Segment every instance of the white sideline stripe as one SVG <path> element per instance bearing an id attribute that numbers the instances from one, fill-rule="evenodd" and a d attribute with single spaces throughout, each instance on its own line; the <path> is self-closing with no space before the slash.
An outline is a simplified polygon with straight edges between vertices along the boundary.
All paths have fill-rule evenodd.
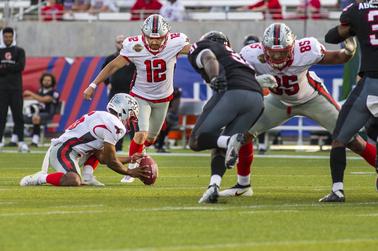
<path id="1" fill-rule="evenodd" d="M 277 208 L 278 211 L 287 211 L 291 209 L 282 209 L 285 208 L 293 208 L 316 207 L 320 207 L 324 208 L 328 206 L 338 206 L 343 207 L 350 205 L 356 206 L 357 205 L 377 205 L 378 202 L 359 202 L 355 203 L 351 202 L 346 203 L 348 204 L 331 204 L 333 205 L 327 204 L 318 203 L 290 204 L 262 205 L 240 206 L 231 206 L 229 207 L 219 206 L 219 204 L 213 205 L 194 206 L 174 207 L 168 207 L 146 208 L 126 208 L 121 210 L 117 209 L 112 210 L 111 207 L 105 209 L 99 210 L 79 210 L 75 211 L 63 210 L 59 210 L 36 212 L 27 212 L 5 213 L 0 213 L 0 217 L 23 216 L 30 216 L 53 215 L 78 214 L 90 214 L 119 212 L 148 212 L 155 211 L 153 212 L 178 211 L 223 211 L 239 209 L 257 209 L 268 208 L 267 212 L 275 211 L 274 208 Z"/>
<path id="2" fill-rule="evenodd" d="M 255 158 L 280 158 L 299 159 L 329 159 L 329 156 L 315 155 L 272 155 L 266 154 L 268 155 L 254 155 Z M 170 154 L 164 153 L 151 153 L 147 152 L 147 154 L 152 156 L 169 157 L 210 157 L 210 153 L 168 153 Z M 46 151 L 41 151 L 39 150 L 33 151 L 29 153 L 20 153 L 21 154 L 45 154 Z M 356 156 L 351 156 L 346 158 L 349 160 L 360 160 L 363 158 Z M 0 152 L 3 153 L 19 153 L 17 150 L 4 150 Z"/>
<path id="3" fill-rule="evenodd" d="M 350 174 L 359 175 L 376 175 L 376 172 L 350 172 Z"/>
<path id="4" fill-rule="evenodd" d="M 103 251 L 146 251 L 169 250 L 173 251 L 178 250 L 204 250 L 225 248 L 230 249 L 249 247 L 270 246 L 285 246 L 300 245 L 323 244 L 345 244 L 349 243 L 372 242 L 378 242 L 378 239 L 339 239 L 337 240 L 302 240 L 280 241 L 253 242 L 239 243 L 227 243 L 215 244 L 193 245 L 174 246 L 156 247 L 137 248 L 115 249 L 100 249 Z M 95 249 L 90 249 L 92 251 Z"/>
<path id="5" fill-rule="evenodd" d="M 378 213 L 373 213 L 371 214 L 362 214 L 356 216 L 365 217 L 378 217 Z"/>

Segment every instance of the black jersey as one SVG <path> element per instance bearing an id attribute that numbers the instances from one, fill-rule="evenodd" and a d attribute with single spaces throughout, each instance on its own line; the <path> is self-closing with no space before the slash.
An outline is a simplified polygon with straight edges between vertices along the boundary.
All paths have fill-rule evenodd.
<path id="1" fill-rule="evenodd" d="M 340 21 L 342 25 L 350 25 L 352 34 L 356 36 L 360 44 L 361 52 L 361 61 L 360 72 L 367 75 L 372 72 L 375 76 L 378 72 L 378 65 L 377 61 L 378 57 L 378 5 L 372 5 L 368 3 L 356 3 L 350 5 L 344 9 L 340 17 Z"/>
<path id="2" fill-rule="evenodd" d="M 207 40 L 203 40 L 193 44 L 188 57 L 190 62 L 195 70 L 200 73 L 204 80 L 209 83 L 210 81 L 204 69 L 198 67 L 197 62 L 199 53 L 205 49 L 211 50 L 215 55 L 220 65 L 221 74 L 225 74 L 227 81 L 228 89 L 242 89 L 256 91 L 261 93 L 263 91 L 255 78 L 255 72 L 252 66 L 247 63 L 239 54 L 235 52 L 229 47 L 213 41 Z"/>
<path id="3" fill-rule="evenodd" d="M 41 103 L 41 108 L 40 112 L 53 113 L 55 113 L 59 100 L 60 95 L 57 91 L 52 88 L 40 88 L 38 91 L 38 95 L 43 96 L 51 96 L 52 98 L 52 102 L 48 103 Z"/>

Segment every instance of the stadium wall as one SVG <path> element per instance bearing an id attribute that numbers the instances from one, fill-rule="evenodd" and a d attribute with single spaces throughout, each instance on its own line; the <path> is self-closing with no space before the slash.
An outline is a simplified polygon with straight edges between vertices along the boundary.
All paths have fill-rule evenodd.
<path id="1" fill-rule="evenodd" d="M 38 57 L 61 56 L 69 57 L 90 56 L 104 56 L 114 51 L 114 37 L 119 34 L 132 35 L 139 34 L 141 22 L 102 22 L 98 21 L 94 22 L 50 22 L 48 23 L 23 21 L 12 24 L 17 29 L 17 43 L 26 50 L 27 56 Z M 228 35 L 235 50 L 239 51 L 241 47 L 245 35 L 253 33 L 261 37 L 264 30 L 272 21 L 187 21 L 178 23 L 172 23 L 172 31 L 182 32 L 188 35 L 192 41 L 198 40 L 203 33 L 212 30 L 219 30 L 224 32 Z M 325 33 L 331 28 L 339 22 L 335 20 L 310 20 L 306 22 L 295 20 L 287 20 L 286 22 L 292 29 L 296 33 L 298 38 L 305 36 L 312 36 L 318 38 L 322 43 Z M 335 48 L 335 46 L 327 45 L 327 48 Z"/>

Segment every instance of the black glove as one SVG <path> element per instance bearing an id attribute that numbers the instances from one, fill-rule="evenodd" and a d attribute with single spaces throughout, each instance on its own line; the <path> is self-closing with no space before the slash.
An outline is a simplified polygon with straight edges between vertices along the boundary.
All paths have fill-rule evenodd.
<path id="1" fill-rule="evenodd" d="M 227 81 L 225 77 L 223 76 L 216 76 L 211 79 L 210 84 L 211 89 L 212 89 L 217 92 L 222 92 L 227 90 Z"/>

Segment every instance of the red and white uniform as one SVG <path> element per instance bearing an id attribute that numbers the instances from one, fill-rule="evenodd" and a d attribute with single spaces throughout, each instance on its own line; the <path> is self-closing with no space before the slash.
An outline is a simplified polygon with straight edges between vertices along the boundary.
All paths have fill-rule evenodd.
<path id="1" fill-rule="evenodd" d="M 324 56 L 324 46 L 318 42 L 315 38 L 310 37 L 308 38 L 304 38 L 300 40 L 296 40 L 294 46 L 294 57 L 290 65 L 281 70 L 275 69 L 267 63 L 263 63 L 259 60 L 259 56 L 264 54 L 262 43 L 257 43 L 244 47 L 240 53 L 247 62 L 249 63 L 255 68 L 257 75 L 266 74 L 270 74 L 275 76 L 277 80 L 278 86 L 277 88 L 271 89 L 271 93 L 281 100 L 284 104 L 291 105 L 303 104 L 317 95 L 317 89 L 313 86 L 309 80 L 309 78 L 317 78 L 314 72 L 309 73 L 308 69 L 313 65 L 317 64 Z"/>
<path id="2" fill-rule="evenodd" d="M 120 52 L 120 54 L 136 65 L 137 75 L 134 85 L 131 90 L 130 95 L 139 97 L 148 101 L 168 101 L 172 98 L 173 90 L 173 75 L 178 53 L 187 45 L 189 44 L 187 36 L 182 33 L 169 33 L 164 49 L 155 54 L 147 49 L 141 35 L 126 38 L 123 43 L 123 48 Z"/>
<path id="3" fill-rule="evenodd" d="M 68 127 L 64 133 L 58 138 L 51 139 L 50 156 L 50 163 L 57 171 L 62 172 L 74 171 L 80 174 L 80 165 L 94 153 L 103 148 L 105 142 L 115 145 L 126 133 L 126 128 L 118 118 L 108 112 L 102 111 L 94 111 L 83 116 Z"/>
<path id="4" fill-rule="evenodd" d="M 315 73 L 307 70 L 312 66 L 323 60 L 325 48 L 313 36 L 295 41 L 292 61 L 284 68 L 280 70 L 272 67 L 262 59 L 264 53 L 262 43 L 257 43 L 244 47 L 240 53 L 246 61 L 254 67 L 257 75 L 268 74 L 274 75 L 279 86 L 271 90 L 271 94 L 264 99 L 265 108 L 263 113 L 258 122 L 248 131 L 252 134 L 257 135 L 272 128 L 281 124 L 290 118 L 297 115 L 306 116 L 318 122 L 321 126 L 325 127 L 328 131 L 332 132 L 335 126 L 338 114 L 339 105 L 337 103 L 328 92 L 322 82 Z"/>

